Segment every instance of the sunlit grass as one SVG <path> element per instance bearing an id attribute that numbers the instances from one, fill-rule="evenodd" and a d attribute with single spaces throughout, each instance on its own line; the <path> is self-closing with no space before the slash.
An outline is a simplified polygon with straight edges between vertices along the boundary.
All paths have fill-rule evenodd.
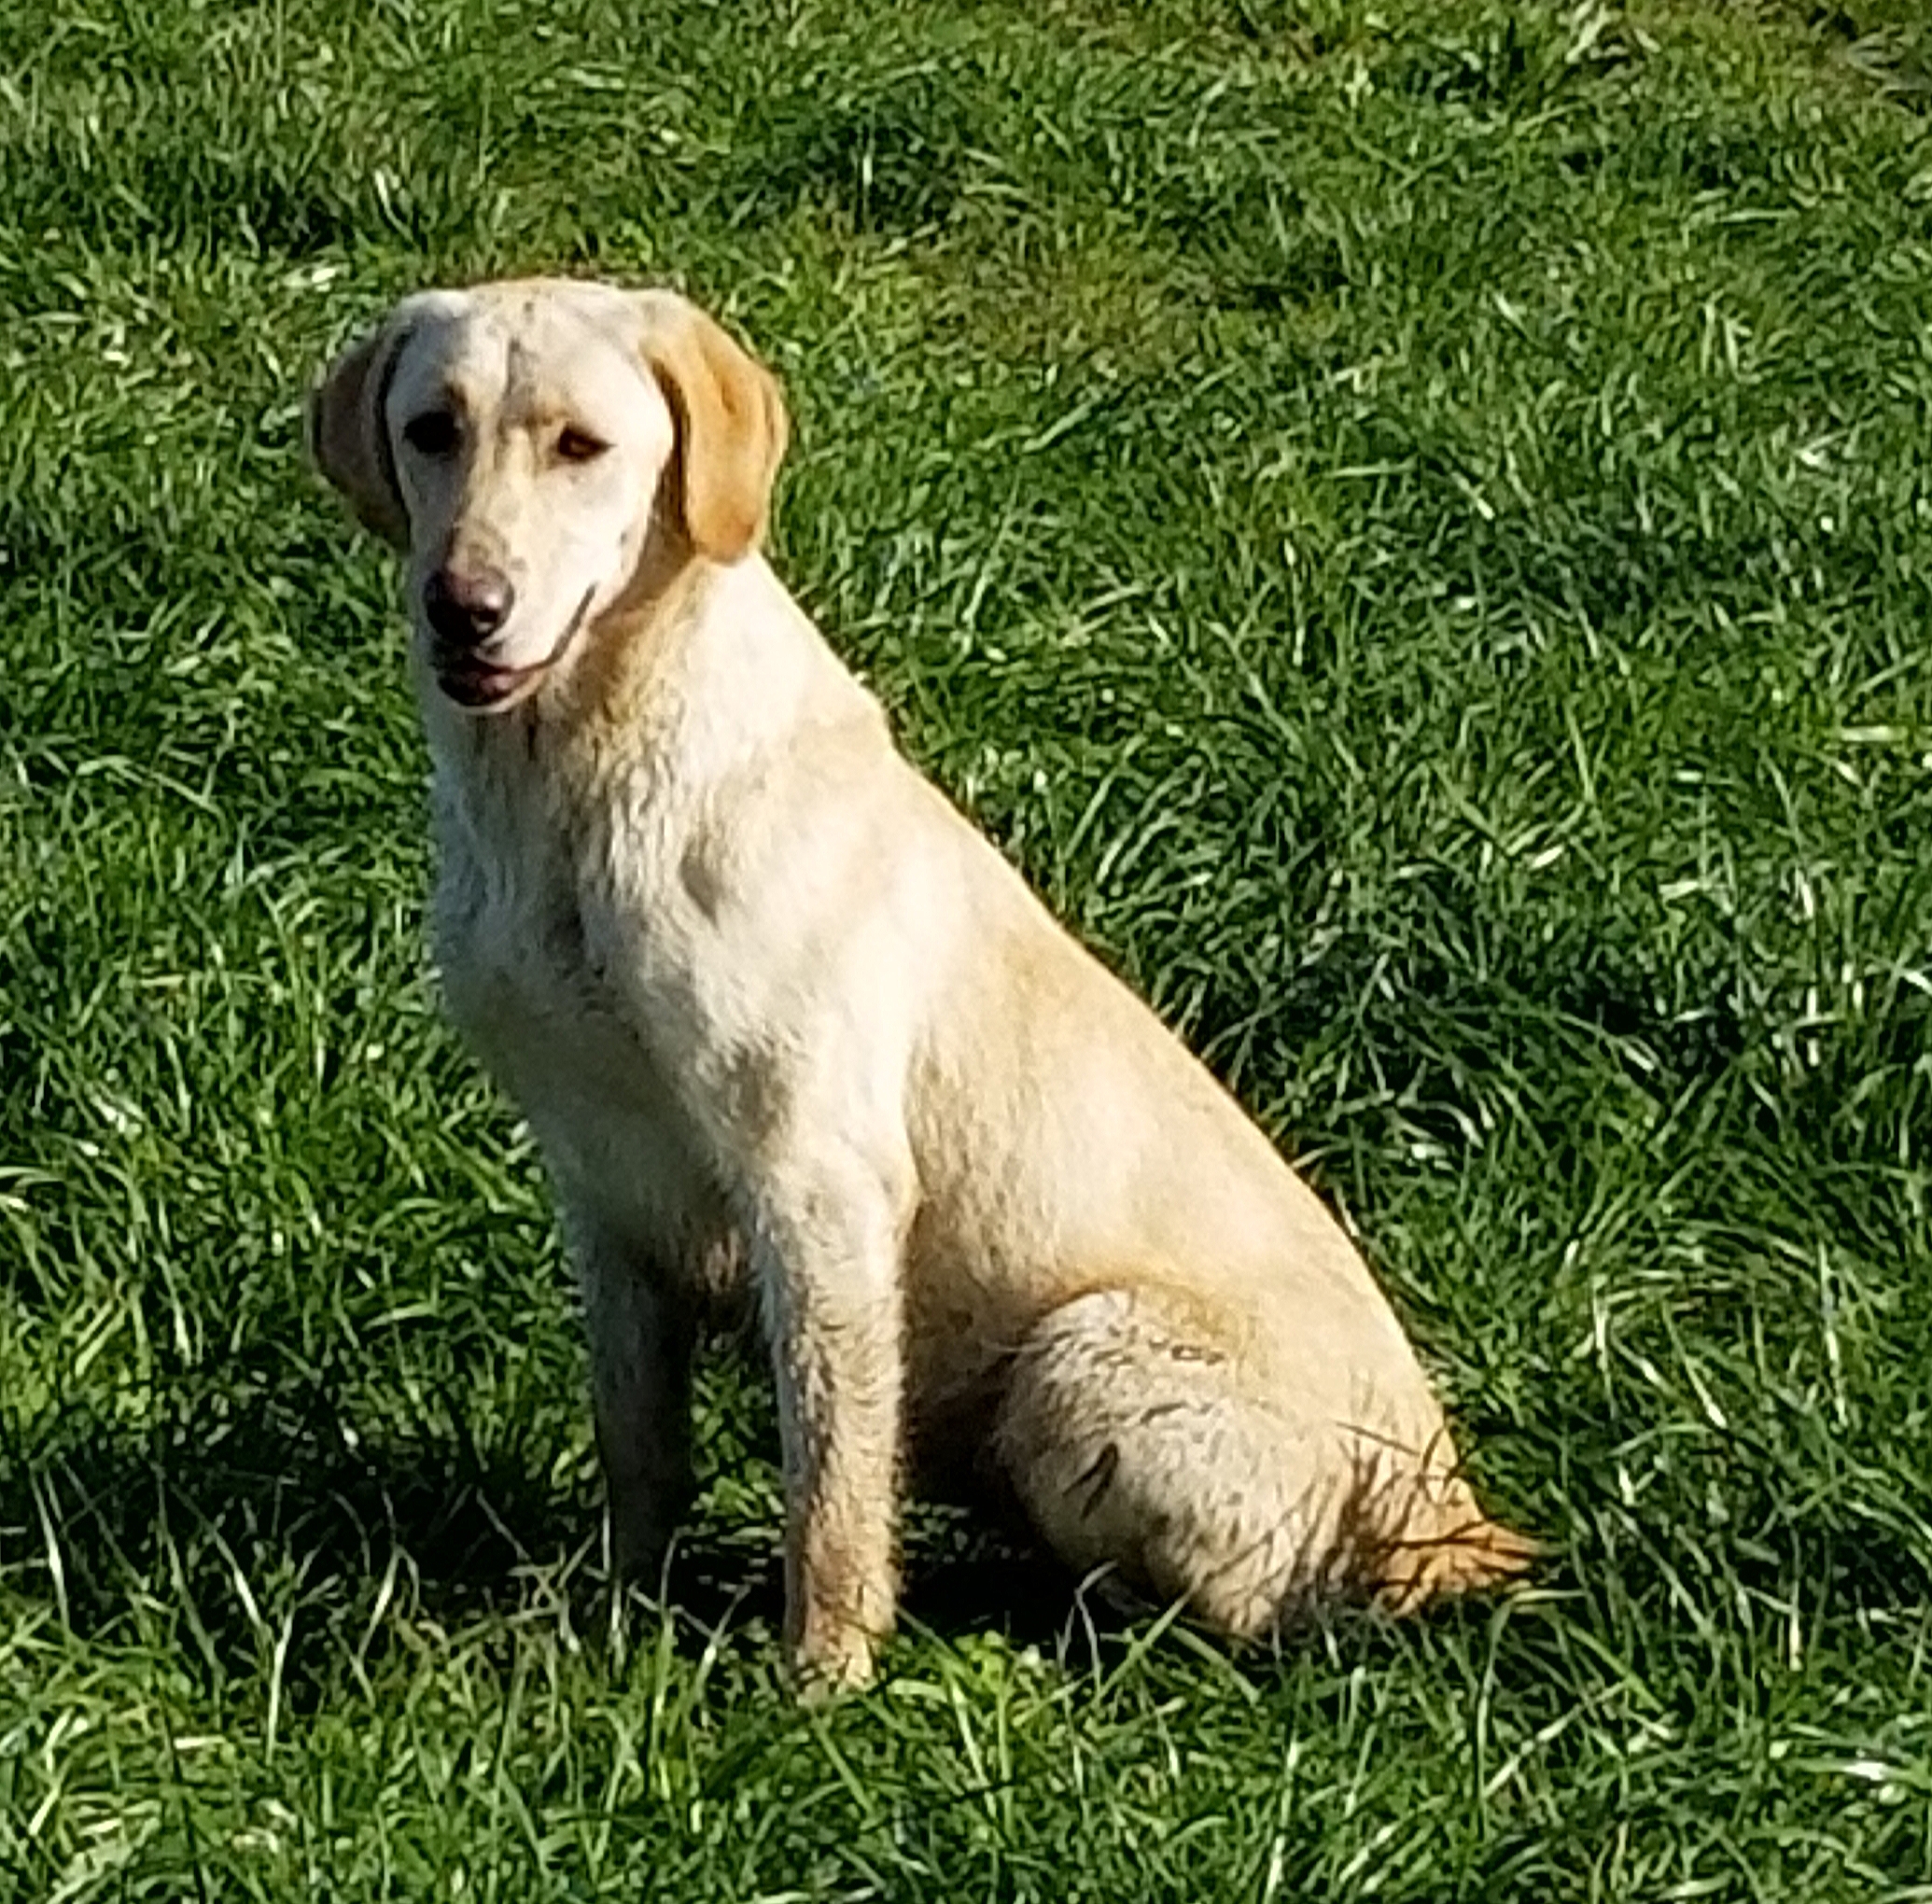
<path id="1" fill-rule="evenodd" d="M 623 9 L 428 0 L 366 8 L 54 3 L 0 23 L 0 1897 L 1932 1899 L 1932 1240 L 1927 1222 L 1932 798 L 1932 48 L 1915 5 L 1549 7 L 1435 0 Z M 779 508 L 780 565 L 926 764 L 1211 1060 L 1347 1213 L 1451 1395 L 1485 1494 L 1553 1547 L 1533 1591 L 1398 1630 L 1351 1616 L 1271 1657 L 1231 1657 L 1171 1628 L 1090 1627 L 1068 1582 L 933 1513 L 910 1528 L 908 1620 L 876 1694 L 811 1716 L 778 1684 L 772 1418 L 755 1370 L 719 1357 L 702 1389 L 705 1494 L 664 1615 L 601 1624 L 581 1351 L 534 1156 L 440 1023 L 420 949 L 423 762 L 399 665 L 390 577 L 300 465 L 300 393 L 326 354 L 403 287 L 528 266 L 678 281 L 732 317 L 784 374 L 800 427 Z"/>

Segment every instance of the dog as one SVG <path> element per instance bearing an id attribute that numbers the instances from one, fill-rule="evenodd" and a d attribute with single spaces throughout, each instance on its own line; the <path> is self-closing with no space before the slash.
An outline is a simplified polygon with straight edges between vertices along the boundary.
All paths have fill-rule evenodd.
<path id="1" fill-rule="evenodd" d="M 675 292 L 533 278 L 411 295 L 327 370 L 309 403 L 310 453 L 358 519 L 405 557 L 412 665 L 434 770 L 434 947 L 450 1012 L 539 1140 L 581 1290 L 613 1568 L 633 1579 L 657 1569 L 690 1493 L 689 1373 L 696 1319 L 714 1283 L 753 1297 L 776 1377 L 785 1495 L 786 1657 L 808 1693 L 862 1686 L 895 1617 L 897 1509 L 906 1474 L 965 1449 L 1074 1570 L 1101 1570 L 1239 1640 L 1349 1595 L 1401 1609 L 1518 1575 L 1533 1547 L 1483 1513 L 1459 1471 L 1439 1404 L 1386 1300 L 1339 1225 L 1206 1069 L 1133 993 L 1056 921 L 1013 867 L 897 749 L 882 711 L 793 600 L 761 553 L 788 416 L 775 378 L 714 320 Z"/>

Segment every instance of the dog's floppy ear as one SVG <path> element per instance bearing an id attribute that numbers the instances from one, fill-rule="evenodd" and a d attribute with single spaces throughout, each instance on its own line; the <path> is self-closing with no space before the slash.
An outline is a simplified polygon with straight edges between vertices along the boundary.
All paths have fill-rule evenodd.
<path id="1" fill-rule="evenodd" d="M 323 476 L 346 498 L 357 520 L 399 550 L 407 547 L 409 526 L 383 413 L 398 358 L 411 329 L 400 310 L 335 359 L 310 398 L 307 414 L 307 439 L 310 456 Z"/>
<path id="2" fill-rule="evenodd" d="M 735 562 L 758 546 L 766 526 L 775 476 L 790 434 L 786 409 L 776 379 L 712 319 L 679 296 L 648 293 L 643 351 L 673 410 L 678 441 L 666 483 L 686 536 L 697 553 L 721 563 Z"/>

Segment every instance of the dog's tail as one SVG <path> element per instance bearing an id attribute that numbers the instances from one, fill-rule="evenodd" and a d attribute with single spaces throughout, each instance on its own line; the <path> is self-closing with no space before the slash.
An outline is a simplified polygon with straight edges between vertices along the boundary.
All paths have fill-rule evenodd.
<path id="1" fill-rule="evenodd" d="M 1415 1612 L 1435 1599 L 1504 1587 L 1521 1578 L 1546 1550 L 1541 1543 L 1483 1514 L 1464 1487 L 1457 1487 L 1463 1511 L 1429 1534 L 1389 1542 L 1383 1552 L 1373 1596 L 1379 1604 L 1397 1616 Z"/>

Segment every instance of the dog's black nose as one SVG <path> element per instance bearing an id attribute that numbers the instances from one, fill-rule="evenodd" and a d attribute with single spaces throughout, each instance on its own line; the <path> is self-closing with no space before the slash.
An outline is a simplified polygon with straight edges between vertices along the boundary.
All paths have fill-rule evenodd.
<path id="1" fill-rule="evenodd" d="M 506 575 L 488 566 L 471 568 L 450 566 L 434 571 L 426 584 L 424 597 L 425 613 L 430 626 L 439 638 L 453 645 L 479 643 L 489 637 L 505 623 L 514 603 L 514 592 Z"/>

